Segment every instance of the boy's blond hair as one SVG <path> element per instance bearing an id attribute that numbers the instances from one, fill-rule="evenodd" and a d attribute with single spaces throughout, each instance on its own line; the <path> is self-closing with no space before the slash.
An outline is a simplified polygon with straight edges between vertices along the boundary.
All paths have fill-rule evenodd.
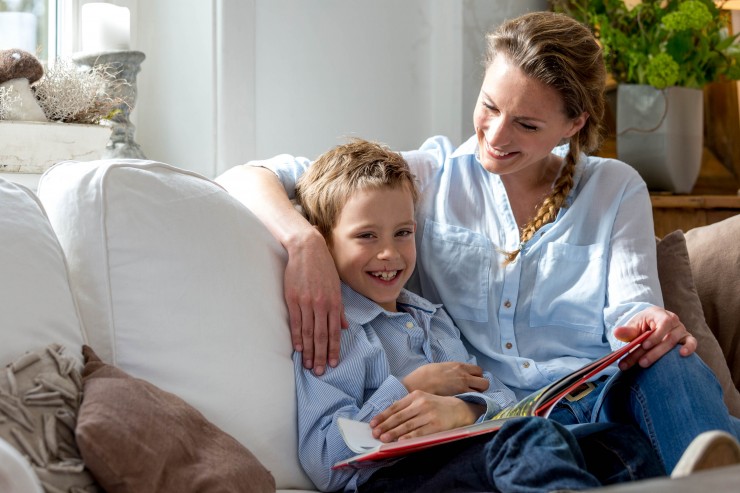
<path id="1" fill-rule="evenodd" d="M 338 146 L 322 154 L 299 180 L 296 187 L 296 200 L 309 222 L 317 227 L 320 233 L 328 240 L 344 205 L 352 193 L 367 189 L 396 188 L 407 186 L 415 204 L 419 195 L 413 176 L 408 165 L 401 155 L 382 144 L 359 139 L 354 139 L 348 143 Z"/>

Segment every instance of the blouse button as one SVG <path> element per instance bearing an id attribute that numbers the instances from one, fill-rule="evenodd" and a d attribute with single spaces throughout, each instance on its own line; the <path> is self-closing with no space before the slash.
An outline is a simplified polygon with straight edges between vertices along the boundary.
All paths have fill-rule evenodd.
<path id="1" fill-rule="evenodd" d="M 412 322 L 406 322 L 406 328 L 411 329 L 415 326 L 414 325 Z"/>
<path id="2" fill-rule="evenodd" d="M 506 308 L 510 308 L 511 306 L 511 302 L 508 300 L 507 299 L 504 303 L 504 307 Z"/>
<path id="3" fill-rule="evenodd" d="M 513 346 L 511 342 L 507 342 L 505 345 L 506 349 L 511 349 Z"/>
<path id="4" fill-rule="evenodd" d="M 529 362 L 524 362 L 523 365 L 524 368 L 529 368 L 530 364 Z"/>

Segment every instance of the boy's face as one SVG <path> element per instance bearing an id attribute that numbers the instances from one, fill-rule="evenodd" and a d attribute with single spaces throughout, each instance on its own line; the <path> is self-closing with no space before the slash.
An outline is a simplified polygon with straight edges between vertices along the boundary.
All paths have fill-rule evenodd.
<path id="1" fill-rule="evenodd" d="M 396 188 L 367 189 L 356 192 L 346 202 L 332 231 L 329 247 L 334 259 L 340 278 L 354 290 L 375 302 L 388 311 L 396 311 L 396 300 L 402 288 L 413 272 L 416 262 L 414 207 L 412 196 L 407 186 Z"/>

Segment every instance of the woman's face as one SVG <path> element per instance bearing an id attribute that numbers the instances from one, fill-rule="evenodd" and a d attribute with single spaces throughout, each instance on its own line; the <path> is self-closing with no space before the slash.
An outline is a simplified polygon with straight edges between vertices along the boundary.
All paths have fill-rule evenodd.
<path id="1" fill-rule="evenodd" d="M 566 117 L 560 95 L 556 90 L 528 77 L 518 68 L 510 64 L 505 56 L 497 55 L 487 69 L 474 114 L 474 122 L 478 139 L 480 162 L 487 171 L 501 175 L 512 175 L 516 173 L 543 173 L 542 167 L 552 162 L 550 158 L 551 151 L 565 138 L 571 137 L 584 125 L 587 117 L 585 113 L 572 121 Z"/>

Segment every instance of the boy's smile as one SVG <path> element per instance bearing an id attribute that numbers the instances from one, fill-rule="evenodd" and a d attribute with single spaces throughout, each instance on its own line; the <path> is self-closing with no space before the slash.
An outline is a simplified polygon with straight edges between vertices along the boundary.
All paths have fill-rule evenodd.
<path id="1" fill-rule="evenodd" d="M 340 278 L 354 290 L 375 302 L 388 311 L 396 311 L 396 301 L 402 288 L 413 272 L 416 262 L 414 207 L 413 198 L 406 185 L 396 188 L 370 188 L 357 191 L 345 203 L 332 231 L 329 244 Z"/>

